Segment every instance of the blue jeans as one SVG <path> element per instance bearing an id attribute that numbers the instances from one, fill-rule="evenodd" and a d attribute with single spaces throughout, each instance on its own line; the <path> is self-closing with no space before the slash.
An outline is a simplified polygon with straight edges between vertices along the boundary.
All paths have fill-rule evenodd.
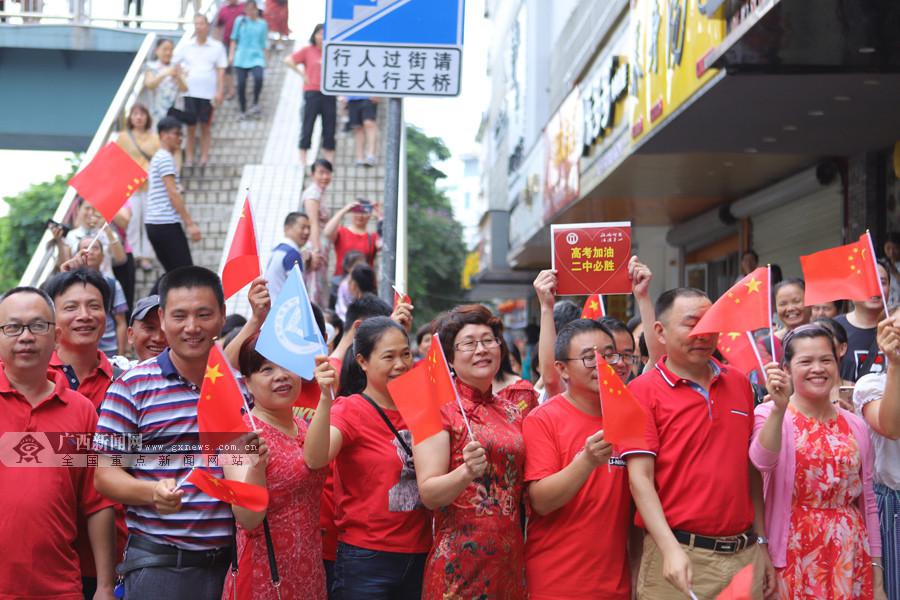
<path id="1" fill-rule="evenodd" d="M 335 600 L 417 600 L 421 599 L 424 569 L 427 554 L 396 553 L 366 549 L 339 542 L 335 567 L 334 596 Z"/>
<path id="2" fill-rule="evenodd" d="M 221 600 L 228 564 L 212 567 L 152 567 L 137 569 L 127 573 L 124 579 L 126 600 Z M 126 552 L 126 561 L 154 555 L 141 548 L 128 546 Z"/>

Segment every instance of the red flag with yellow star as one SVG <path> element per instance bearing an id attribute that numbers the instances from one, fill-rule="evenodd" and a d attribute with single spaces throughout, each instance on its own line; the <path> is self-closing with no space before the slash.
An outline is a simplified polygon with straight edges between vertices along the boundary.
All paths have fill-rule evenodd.
<path id="1" fill-rule="evenodd" d="M 210 351 L 205 374 L 201 387 L 198 405 L 198 426 L 202 443 L 213 448 L 233 441 L 238 435 L 250 431 L 242 417 L 241 410 L 244 406 L 244 398 L 229 365 L 218 344 L 214 344 Z"/>
<path id="2" fill-rule="evenodd" d="M 726 332 L 718 338 L 718 349 L 727 363 L 747 375 L 761 368 L 761 352 L 758 356 L 759 348 L 752 345 L 757 343 L 748 332 Z"/>
<path id="3" fill-rule="evenodd" d="M 863 301 L 882 294 L 879 278 L 867 233 L 865 233 L 855 242 L 800 257 L 806 287 L 804 297 L 806 306 L 842 299 Z"/>
<path id="4" fill-rule="evenodd" d="M 99 150 L 87 166 L 73 176 L 68 183 L 94 208 L 101 213 L 106 222 L 110 222 L 125 203 L 147 180 L 147 172 L 119 146 L 115 142 L 111 142 Z"/>
<path id="5" fill-rule="evenodd" d="M 225 299 L 229 298 L 260 275 L 260 265 L 256 238 L 248 194 L 244 204 L 231 243 L 227 258 L 221 276 Z"/>
<path id="6" fill-rule="evenodd" d="M 581 317 L 583 319 L 599 319 L 606 316 L 605 307 L 601 294 L 594 294 L 587 297 L 582 310 Z"/>
<path id="7" fill-rule="evenodd" d="M 634 397 L 613 369 L 600 355 L 596 353 L 604 437 L 606 441 L 618 447 L 647 447 L 646 434 L 649 417 L 645 409 Z"/>
<path id="8" fill-rule="evenodd" d="M 692 331 L 691 335 L 737 331 L 752 331 L 770 326 L 769 307 L 769 280 L 767 267 L 759 267 L 745 277 L 731 288 L 714 303 L 695 326 Z"/>
<path id="9" fill-rule="evenodd" d="M 430 350 L 424 359 L 408 372 L 388 382 L 388 388 L 393 400 L 401 414 L 413 437 L 414 445 L 442 431 L 443 427 L 440 409 L 444 405 L 456 401 L 456 392 L 438 335 L 435 334 Z"/>
<path id="10" fill-rule="evenodd" d="M 232 505 L 236 505 L 255 512 L 261 512 L 267 509 L 269 498 L 268 490 L 264 487 L 237 481 L 217 478 L 207 471 L 200 468 L 194 468 L 186 479 L 203 492 L 210 496 Z"/>

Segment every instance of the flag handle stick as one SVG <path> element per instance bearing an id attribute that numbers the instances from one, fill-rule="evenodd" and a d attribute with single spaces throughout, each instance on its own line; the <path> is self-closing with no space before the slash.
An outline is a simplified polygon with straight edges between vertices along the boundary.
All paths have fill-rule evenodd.
<path id="1" fill-rule="evenodd" d="M 256 431 L 256 425 L 245 396 L 241 394 L 245 411 L 250 421 L 252 431 Z"/>
<path id="2" fill-rule="evenodd" d="M 882 300 L 885 317 L 886 319 L 889 315 L 889 310 L 883 286 L 881 284 L 880 278 L 878 278 L 878 265 L 870 232 L 867 228 L 866 232 L 866 236 L 874 269 L 875 274 L 878 281 L 880 296 Z"/>
<path id="3" fill-rule="evenodd" d="M 692 600 L 698 600 L 698 598 L 695 593 L 691 590 L 689 590 L 689 593 Z"/>
<path id="4" fill-rule="evenodd" d="M 770 344 L 771 358 L 774 363 L 776 361 L 775 340 L 773 323 L 772 296 L 772 277 L 771 264 L 768 264 L 767 266 L 768 288 L 767 286 L 768 296 L 767 301 L 770 336 Z"/>
<path id="5" fill-rule="evenodd" d="M 103 226 L 102 226 L 89 245 L 86 250 L 90 251 L 92 248 L 98 241 L 100 237 L 108 226 L 108 222 L 104 222 Z"/>
<path id="6" fill-rule="evenodd" d="M 757 360 L 764 382 L 767 382 L 767 377 L 762 359 L 755 339 L 751 331 L 745 332 L 752 349 Z M 774 362 L 774 356 L 773 359 Z"/>
<path id="7" fill-rule="evenodd" d="M 192 466 L 189 472 L 176 484 L 175 488 L 176 492 L 186 481 L 196 468 L 195 466 Z"/>
<path id="8" fill-rule="evenodd" d="M 444 365 L 447 370 L 448 377 L 454 382 L 453 388 L 455 397 L 459 408 L 470 439 L 472 441 L 476 441 L 467 416 L 466 414 L 453 377 L 449 370 L 449 365 L 445 356 L 437 334 L 435 334 L 433 343 L 437 343 L 442 355 Z"/>

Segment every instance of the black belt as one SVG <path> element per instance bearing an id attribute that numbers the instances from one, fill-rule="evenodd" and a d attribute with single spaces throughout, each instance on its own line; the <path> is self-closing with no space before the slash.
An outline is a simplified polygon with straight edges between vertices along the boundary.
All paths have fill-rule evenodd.
<path id="1" fill-rule="evenodd" d="M 231 547 L 223 547 L 210 550 L 193 551 L 180 549 L 174 546 L 156 543 L 137 536 L 129 536 L 126 548 L 138 548 L 154 555 L 129 560 L 126 555 L 124 562 L 118 565 L 116 570 L 119 575 L 124 575 L 131 571 L 146 568 L 155 568 L 172 567 L 176 568 L 197 567 L 209 568 L 219 566 L 224 566 L 231 562 Z"/>
<path id="2" fill-rule="evenodd" d="M 692 548 L 694 547 L 713 551 L 713 552 L 725 554 L 734 554 L 743 550 L 756 543 L 756 535 L 752 529 L 735 536 L 719 537 L 711 537 L 703 536 L 680 530 L 673 530 L 674 536 L 678 542 Z"/>

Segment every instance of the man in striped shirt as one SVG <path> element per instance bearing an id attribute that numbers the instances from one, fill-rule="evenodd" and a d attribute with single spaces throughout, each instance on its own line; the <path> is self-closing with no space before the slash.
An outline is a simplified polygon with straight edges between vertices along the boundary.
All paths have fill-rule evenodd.
<path id="1" fill-rule="evenodd" d="M 157 125 L 160 143 L 160 147 L 151 160 L 148 170 L 148 191 L 144 217 L 145 226 L 148 238 L 159 260 L 166 272 L 179 267 L 193 264 L 187 236 L 194 242 L 199 242 L 201 238 L 200 229 L 194 222 L 188 210 L 180 188 L 179 177 L 174 155 L 180 147 L 182 136 L 182 123 L 171 117 L 164 117 Z"/>
<path id="2" fill-rule="evenodd" d="M 229 505 L 209 497 L 184 479 L 199 454 L 197 404 L 210 350 L 225 321 L 224 295 L 218 276 L 204 268 L 192 266 L 172 270 L 161 279 L 159 317 L 170 347 L 157 356 L 136 366 L 111 385 L 101 409 L 97 433 L 119 435 L 140 434 L 143 460 L 125 467 L 109 466 L 97 469 L 95 480 L 98 492 L 125 505 L 129 536 L 124 563 L 119 570 L 125 574 L 125 597 L 151 599 L 161 598 L 195 600 L 220 598 L 231 553 L 233 518 Z M 108 457 L 124 450 L 111 437 L 101 449 Z M 221 478 L 221 467 L 197 463 Z"/>

